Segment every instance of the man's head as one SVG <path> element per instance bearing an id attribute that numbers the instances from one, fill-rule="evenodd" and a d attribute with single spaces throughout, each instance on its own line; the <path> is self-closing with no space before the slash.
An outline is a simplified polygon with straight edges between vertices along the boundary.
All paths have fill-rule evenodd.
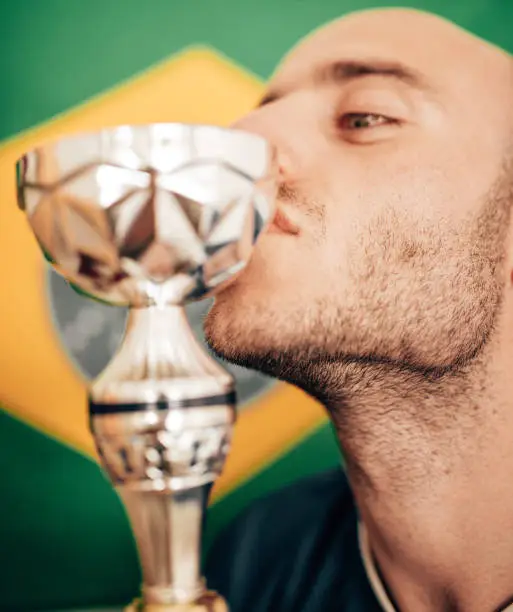
<path id="1" fill-rule="evenodd" d="M 506 286 L 504 256 L 510 264 L 513 250 L 508 242 L 509 208 L 513 200 L 513 168 L 510 164 L 513 140 L 513 70 L 510 56 L 434 16 L 407 10 L 380 10 L 353 14 L 315 32 L 290 53 L 278 70 L 260 107 L 238 122 L 237 127 L 263 135 L 278 149 L 281 184 L 278 207 L 293 226 L 291 233 L 269 232 L 260 238 L 251 261 L 239 278 L 218 297 L 206 321 L 207 339 L 216 352 L 228 359 L 298 383 L 302 369 L 313 363 L 356 363 L 383 362 L 409 369 L 437 371 L 454 368 L 477 355 L 492 332 Z"/>

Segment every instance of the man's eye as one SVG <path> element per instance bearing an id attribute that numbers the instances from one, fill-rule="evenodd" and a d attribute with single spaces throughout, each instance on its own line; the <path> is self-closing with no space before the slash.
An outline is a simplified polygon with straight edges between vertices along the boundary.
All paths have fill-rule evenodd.
<path id="1" fill-rule="evenodd" d="M 397 121 L 383 115 L 368 113 L 349 113 L 340 117 L 337 123 L 340 128 L 346 130 L 361 130 L 397 123 Z"/>

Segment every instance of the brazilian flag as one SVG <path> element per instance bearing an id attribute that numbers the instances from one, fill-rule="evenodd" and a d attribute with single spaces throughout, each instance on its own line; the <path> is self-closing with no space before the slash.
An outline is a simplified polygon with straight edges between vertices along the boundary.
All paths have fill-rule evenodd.
<path id="1" fill-rule="evenodd" d="M 86 361 L 87 347 L 103 338 L 102 324 L 122 332 L 122 322 L 114 310 L 73 294 L 49 269 L 15 201 L 15 160 L 25 151 L 43 141 L 74 132 L 121 124 L 177 121 L 227 125 L 253 107 L 280 57 L 307 32 L 351 10 L 388 5 L 355 0 L 8 0 L 0 4 L 0 407 L 0 610 L 58 610 L 116 605 L 130 601 L 139 590 L 140 573 L 130 529 L 120 501 L 99 468 L 87 422 L 86 382 L 99 360 Z M 332 431 L 319 405 L 295 388 L 254 379 L 245 382 L 248 392 L 241 404 L 233 448 L 224 473 L 213 492 L 205 544 L 207 548 L 218 530 L 254 499 L 297 478 L 337 464 L 340 460 Z M 419 0 L 408 5 L 435 12 L 505 48 L 513 51 L 513 3 L 508 0 L 472 0 L 450 3 L 445 0 Z M 68 317 L 75 308 L 75 321 Z"/>

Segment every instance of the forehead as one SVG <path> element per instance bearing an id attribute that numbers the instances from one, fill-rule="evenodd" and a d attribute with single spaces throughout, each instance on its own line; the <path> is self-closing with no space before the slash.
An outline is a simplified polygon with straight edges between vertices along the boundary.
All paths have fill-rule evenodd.
<path id="1" fill-rule="evenodd" d="M 468 100 L 476 96 L 498 104 L 507 103 L 512 107 L 513 81 L 512 61 L 509 55 L 452 24 L 433 15 L 413 11 L 391 10 L 381 10 L 349 15 L 318 30 L 299 43 L 285 58 L 272 79 L 274 88 L 290 89 L 306 84 L 313 74 L 324 66 L 337 61 L 371 61 L 376 60 L 402 64 L 425 77 L 426 82 L 441 95 L 459 101 Z"/>

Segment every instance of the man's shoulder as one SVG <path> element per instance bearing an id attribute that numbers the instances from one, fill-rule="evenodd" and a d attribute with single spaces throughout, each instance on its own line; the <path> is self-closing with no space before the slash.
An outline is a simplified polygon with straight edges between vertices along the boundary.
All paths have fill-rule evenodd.
<path id="1" fill-rule="evenodd" d="M 351 589 L 369 591 L 360 557 L 357 539 L 357 518 L 352 494 L 343 470 L 337 469 L 300 480 L 255 502 L 223 532 L 211 550 L 206 569 L 208 584 L 227 598 L 233 611 L 259 612 L 266 610 L 285 611 L 345 610 L 340 599 L 345 584 L 352 583 Z"/>

